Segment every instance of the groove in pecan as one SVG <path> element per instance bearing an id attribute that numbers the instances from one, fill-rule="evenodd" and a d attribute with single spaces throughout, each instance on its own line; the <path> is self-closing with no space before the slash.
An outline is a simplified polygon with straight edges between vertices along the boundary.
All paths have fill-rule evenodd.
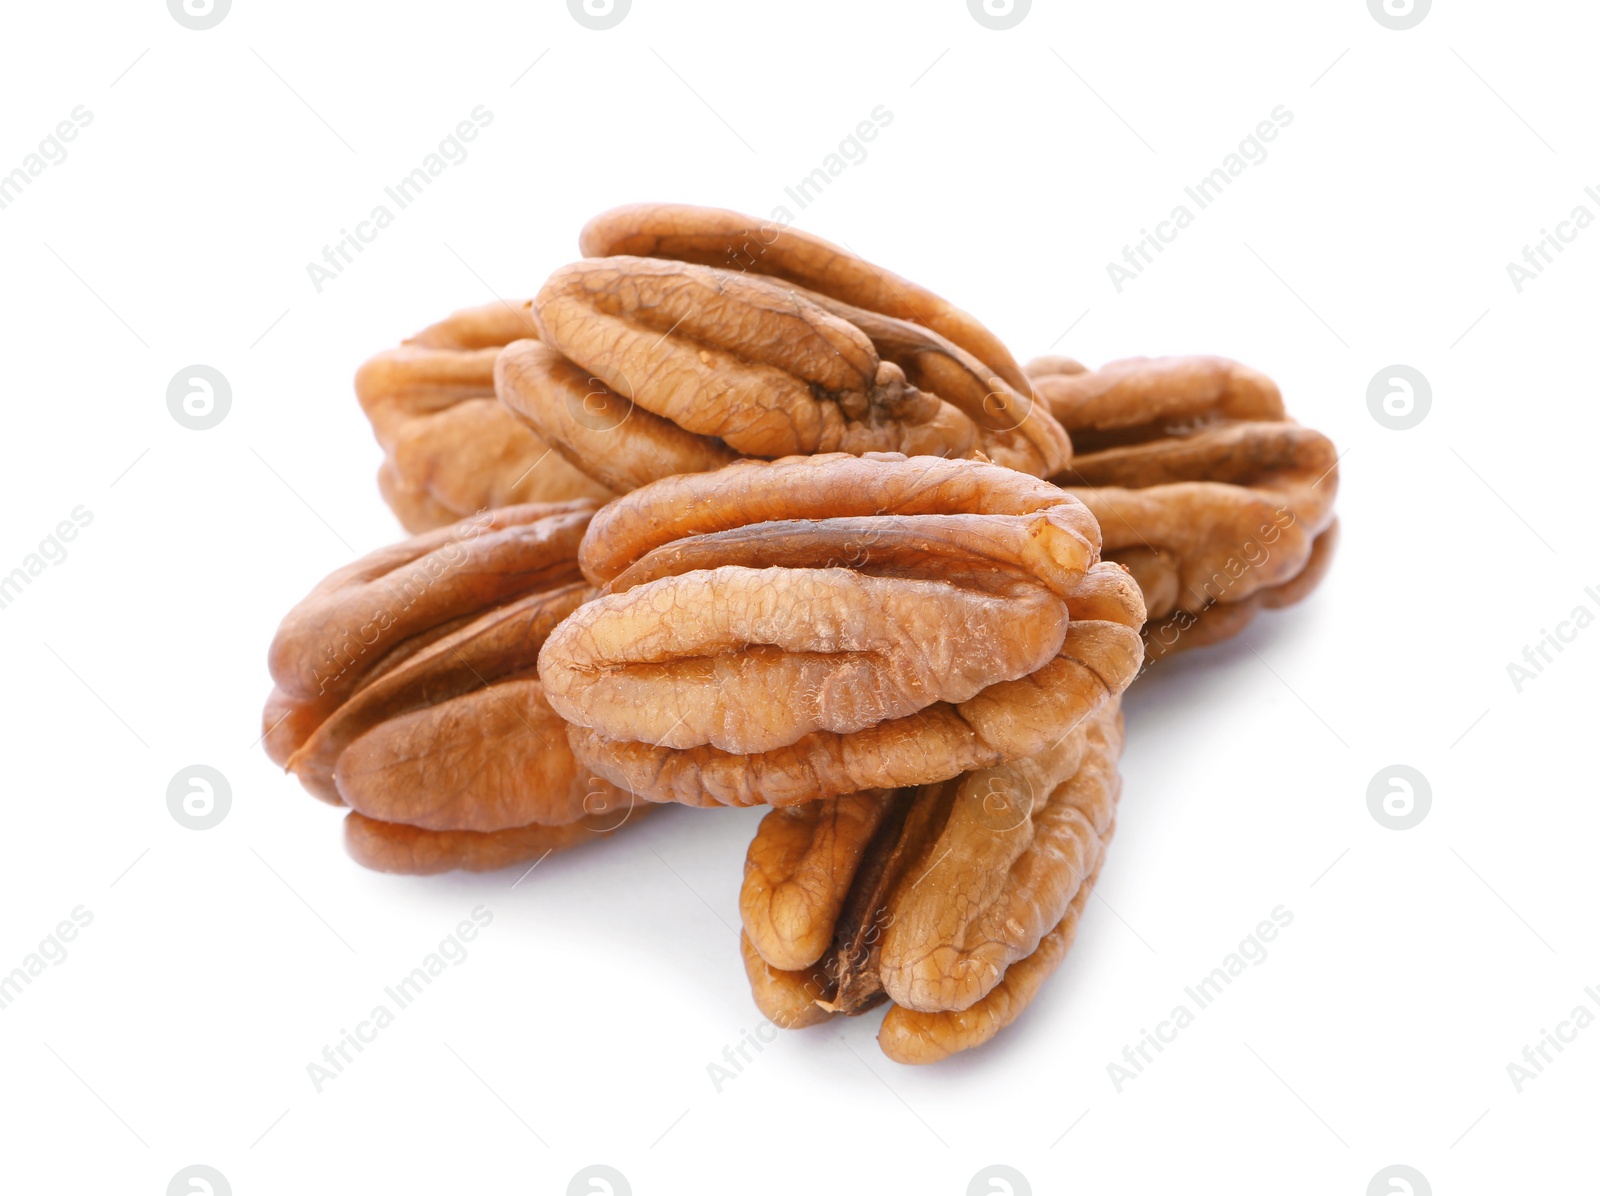
<path id="1" fill-rule="evenodd" d="M 893 451 L 961 456 L 975 446 L 977 429 L 959 410 L 908 384 L 901 368 L 881 359 L 864 332 L 793 290 L 762 279 L 684 263 L 645 258 L 613 257 L 578 261 L 555 271 L 534 300 L 541 339 L 618 395 L 692 433 L 717 438 L 739 453 L 770 458 L 795 453 Z"/>
<path id="2" fill-rule="evenodd" d="M 1052 358 L 1030 363 L 1037 389 L 1072 433 L 1079 453 L 1053 480 L 1084 501 L 1101 525 L 1106 557 L 1124 563 L 1138 580 L 1151 619 L 1249 601 L 1255 593 L 1282 585 L 1303 571 L 1315 539 L 1331 522 L 1338 481 L 1336 450 L 1325 436 L 1287 420 L 1277 387 L 1254 370 L 1220 358 L 1129 359 L 1091 372 L 1066 359 Z"/>
<path id="3" fill-rule="evenodd" d="M 645 799 L 702 806 L 767 804 L 784 806 L 866 789 L 931 784 L 972 769 L 985 768 L 1042 751 L 1124 689 L 1138 671 L 1143 652 L 1137 634 L 1142 609 L 1136 587 L 1118 566 L 1103 563 L 1092 570 L 1082 586 L 1086 614 L 1117 614 L 1117 619 L 1081 618 L 1069 623 L 1061 654 L 1037 672 L 1018 681 L 997 683 L 957 706 L 938 701 L 914 713 L 846 735 L 815 731 L 787 747 L 751 754 L 729 753 L 708 745 L 678 749 L 615 739 L 573 722 L 567 730 L 576 755 L 599 774 Z M 1068 600 L 1069 617 L 1075 614 L 1073 597 Z"/>
<path id="4" fill-rule="evenodd" d="M 617 493 L 627 493 L 661 477 L 714 470 L 737 459 L 738 455 L 718 438 L 692 433 L 615 393 L 602 381 L 537 340 L 522 340 L 511 343 L 500 355 L 495 366 L 495 386 L 501 403 L 573 465 Z"/>
<path id="5" fill-rule="evenodd" d="M 1075 502 L 1050 485 L 991 464 L 875 454 L 736 464 L 716 473 L 663 480 L 612 503 L 597 517 L 580 553 L 586 572 L 607 589 L 552 632 L 539 663 L 551 705 L 570 724 L 573 749 L 596 773 L 651 800 L 706 804 L 789 804 L 858 790 L 930 783 L 1039 752 L 1122 689 L 1138 668 L 1142 602 L 1129 576 L 1115 565 L 1095 565 L 1096 530 Z"/>
<path id="6" fill-rule="evenodd" d="M 892 1002 L 878 1037 L 886 1054 L 900 1062 L 928 1062 L 985 1042 L 1017 1016 L 1062 959 L 1104 858 L 1121 783 L 1115 768 L 1122 744 L 1120 713 L 1113 705 L 1040 757 L 922 789 L 823 801 L 812 815 L 769 812 L 751 846 L 741 909 L 763 908 L 763 896 L 798 885 L 783 924 L 747 918 L 740 944 L 758 1007 L 782 1027 L 812 1025 L 835 1013 L 858 1014 L 887 999 Z M 877 811 L 876 822 L 851 824 L 843 854 L 829 835 L 814 832 L 836 822 L 846 802 L 863 808 Z M 823 954 L 808 959 L 830 925 L 834 931 Z"/>

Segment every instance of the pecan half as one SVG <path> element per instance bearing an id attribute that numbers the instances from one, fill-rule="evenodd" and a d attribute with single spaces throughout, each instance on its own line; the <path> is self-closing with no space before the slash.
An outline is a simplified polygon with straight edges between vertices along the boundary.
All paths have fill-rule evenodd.
<path id="1" fill-rule="evenodd" d="M 533 342 L 508 347 L 496 377 L 501 401 L 573 462 L 618 489 L 684 471 L 684 457 L 722 454 L 769 458 L 800 453 L 889 451 L 957 457 L 978 454 L 1039 477 L 1061 468 L 1071 454 L 1067 436 L 1046 410 L 967 352 L 930 329 L 767 278 L 672 260 L 620 256 L 579 261 L 555 272 L 533 304 L 543 343 L 568 360 L 565 371 Z M 628 429 L 635 411 L 644 418 Z"/>
<path id="2" fill-rule="evenodd" d="M 610 490 L 565 462 L 495 399 L 494 362 L 501 348 L 512 341 L 537 335 L 529 301 L 513 304 L 498 302 L 461 310 L 362 364 L 355 377 L 357 396 L 386 455 L 378 477 L 381 493 L 408 532 L 428 531 L 484 509 L 529 502 L 609 496 Z"/>
<path id="3" fill-rule="evenodd" d="M 1059 425 L 1033 399 L 1029 381 L 998 339 L 973 318 L 930 292 L 819 238 L 718 209 L 648 204 L 615 209 L 592 220 L 579 239 L 587 259 L 556 272 L 534 304 L 544 340 L 583 372 L 584 400 L 580 405 L 537 353 L 500 377 L 500 398 L 578 465 L 617 490 L 681 471 L 683 456 L 722 453 L 766 457 L 821 451 L 899 451 L 962 455 L 975 449 L 1003 464 L 1043 477 L 1064 465 L 1071 448 Z M 624 420 L 643 417 L 624 445 L 609 436 Z"/>
<path id="4" fill-rule="evenodd" d="M 451 867 L 496 867 L 621 824 L 632 805 L 628 797 L 580 766 L 569 750 L 564 722 L 550 709 L 536 674 L 537 655 L 550 631 L 594 592 L 577 571 L 577 547 L 597 504 L 581 501 L 502 508 L 375 552 L 326 578 L 285 618 L 268 655 L 275 686 L 263 715 L 268 755 L 294 773 L 315 797 L 353 809 L 346 840 L 360 861 L 391 871 L 439 871 Z M 583 834 L 552 828 L 582 825 Z"/>
<path id="5" fill-rule="evenodd" d="M 1239 634 L 1261 610 L 1280 609 L 1301 602 L 1319 585 L 1329 569 L 1338 542 L 1339 524 L 1336 520 L 1314 540 L 1310 557 L 1302 571 L 1288 582 L 1259 590 L 1239 603 L 1212 603 L 1196 613 L 1178 610 L 1163 619 L 1145 624 L 1145 667 L 1179 652 L 1223 642 Z"/>
<path id="6" fill-rule="evenodd" d="M 1049 484 L 992 464 L 893 454 L 832 455 L 735 464 L 717 472 L 664 479 L 611 503 L 597 516 L 580 550 L 585 575 L 604 590 L 553 631 L 538 661 L 551 706 L 569 722 L 573 749 L 596 773 L 649 800 L 701 805 L 791 804 L 869 789 L 924 784 L 1037 754 L 1122 691 L 1139 667 L 1142 602 L 1124 569 L 1098 561 L 1098 532 L 1082 505 Z"/>
<path id="7" fill-rule="evenodd" d="M 581 253 L 592 258 L 620 255 L 663 258 L 772 277 L 855 307 L 926 327 L 971 354 L 1021 394 L 1029 394 L 1028 379 L 1000 340 L 975 318 L 926 289 L 825 240 L 792 227 L 780 227 L 732 211 L 691 205 L 642 203 L 615 208 L 592 218 L 579 235 Z"/>
<path id="8" fill-rule="evenodd" d="M 1151 625 L 1180 614 L 1195 615 L 1216 606 L 1239 606 L 1238 612 L 1212 620 L 1215 629 L 1243 627 L 1246 612 L 1269 604 L 1254 597 L 1287 585 L 1306 570 L 1316 539 L 1331 525 L 1337 484 L 1337 453 L 1329 439 L 1286 418 L 1278 388 L 1261 373 L 1218 357 L 1121 360 L 1092 372 L 1065 358 L 1044 358 L 1029 364 L 1036 390 L 1070 431 L 1079 452 L 1054 480 L 1082 500 L 1101 525 L 1106 557 L 1128 566 L 1144 594 Z"/>
<path id="9" fill-rule="evenodd" d="M 495 364 L 496 387 L 505 411 L 540 431 L 562 457 L 566 468 L 580 469 L 613 492 L 626 493 L 661 477 L 710 471 L 737 460 L 740 455 L 716 437 L 693 433 L 615 393 L 602 381 L 537 340 L 520 340 L 505 348 Z"/>
<path id="10" fill-rule="evenodd" d="M 1115 768 L 1122 746 L 1121 712 L 1113 701 L 1040 755 L 922 788 L 841 797 L 768 813 L 750 847 L 741 897 L 741 947 L 757 1004 L 768 1018 L 785 1028 L 814 1024 L 836 1013 L 858 1014 L 887 999 L 892 1003 L 878 1038 L 885 1053 L 901 1062 L 929 1062 L 984 1042 L 1015 1018 L 1066 952 L 1111 837 L 1120 782 Z"/>

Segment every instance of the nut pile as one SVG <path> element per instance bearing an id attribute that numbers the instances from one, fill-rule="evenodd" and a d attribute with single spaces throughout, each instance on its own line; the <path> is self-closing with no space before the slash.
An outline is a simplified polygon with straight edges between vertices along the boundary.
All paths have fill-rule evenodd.
<path id="1" fill-rule="evenodd" d="M 800 1027 L 886 1005 L 878 1042 L 895 1061 L 927 1063 L 986 1042 L 1020 1014 L 1067 953 L 1114 831 L 1123 735 L 1121 695 L 1147 661 L 1235 635 L 1259 609 L 1297 602 L 1319 582 L 1333 551 L 1337 456 L 1329 440 L 1288 420 L 1277 387 L 1254 370 L 1217 358 L 1131 359 L 1092 371 L 1067 358 L 1040 358 L 1023 370 L 994 334 L 937 295 L 820 239 L 719 209 L 636 204 L 597 216 L 581 233 L 582 260 L 557 270 L 532 300 L 462 310 L 360 367 L 356 392 L 385 452 L 379 489 L 413 537 L 331 574 L 289 613 L 272 643 L 264 738 L 268 753 L 318 798 L 346 808 L 346 847 L 365 866 L 410 874 L 497 869 L 606 836 L 659 804 L 769 807 L 746 856 L 740 948 L 756 1005 L 779 1027 Z"/>

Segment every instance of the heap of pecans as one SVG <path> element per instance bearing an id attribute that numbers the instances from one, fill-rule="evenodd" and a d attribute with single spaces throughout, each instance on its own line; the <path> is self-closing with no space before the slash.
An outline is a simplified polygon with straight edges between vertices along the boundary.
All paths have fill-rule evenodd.
<path id="1" fill-rule="evenodd" d="M 1258 372 L 1219 358 L 1130 359 L 1093 371 L 1059 356 L 1020 366 L 991 332 L 940 297 L 821 239 L 724 210 L 638 204 L 599 215 L 581 233 L 582 260 L 556 271 L 532 300 L 462 310 L 361 366 L 356 391 L 385 452 L 379 489 L 413 537 L 328 576 L 285 618 L 271 647 L 265 746 L 316 797 L 347 808 L 346 846 L 363 865 L 406 874 L 499 869 L 607 836 L 664 801 L 699 807 L 768 805 L 746 859 L 740 947 L 756 1004 L 777 1025 L 796 1028 L 888 1004 L 878 1042 L 893 1060 L 926 1063 L 985 1042 L 1018 1016 L 1068 951 L 1114 830 L 1123 734 L 1120 695 L 1149 661 L 1235 635 L 1258 609 L 1295 603 L 1318 583 L 1333 552 L 1337 455 L 1328 439 L 1289 420 L 1276 385 Z"/>

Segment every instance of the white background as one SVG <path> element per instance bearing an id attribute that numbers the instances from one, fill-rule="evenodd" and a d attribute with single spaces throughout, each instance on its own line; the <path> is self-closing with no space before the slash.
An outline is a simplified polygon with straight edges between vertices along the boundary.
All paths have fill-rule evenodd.
<path id="1" fill-rule="evenodd" d="M 185 1164 L 217 1167 L 236 1193 L 562 1192 L 585 1164 L 618 1167 L 636 1193 L 850 1190 L 960 1194 L 983 1165 L 1017 1167 L 1034 1190 L 1359 1193 L 1389 1163 L 1416 1167 L 1437 1193 L 1572 1190 L 1593 1182 L 1600 1026 L 1588 1029 L 1518 1094 L 1506 1066 L 1600 985 L 1596 932 L 1595 666 L 1600 630 L 1587 629 L 1518 694 L 1506 666 L 1600 587 L 1592 498 L 1597 230 L 1588 230 L 1519 295 L 1505 267 L 1600 184 L 1593 120 L 1593 5 L 1443 0 L 1411 31 L 1385 29 L 1359 0 L 1036 4 L 1016 29 L 987 30 L 956 0 L 789 5 L 641 0 L 614 30 L 590 31 L 553 0 L 422 4 L 239 0 L 214 30 L 188 31 L 157 1 L 6 5 L 0 45 L 0 172 L 9 171 L 80 104 L 94 119 L 0 216 L 8 389 L 0 573 L 14 568 L 80 504 L 94 520 L 0 617 L 8 788 L 0 861 L 0 972 L 17 965 L 77 905 L 94 920 L 0 1017 L 0 1189 L 159 1194 Z M 1024 1018 L 987 1048 L 929 1069 L 890 1064 L 874 1044 L 876 1016 L 781 1036 L 718 1093 L 706 1068 L 757 1023 L 736 948 L 737 888 L 756 812 L 666 811 L 633 833 L 518 873 L 413 880 L 365 873 L 342 855 L 338 814 L 308 797 L 256 747 L 267 643 L 280 616 L 324 573 L 400 534 L 374 490 L 379 454 L 349 386 L 360 360 L 459 306 L 533 293 L 595 211 L 640 198 L 708 203 L 765 215 L 879 104 L 893 122 L 796 222 L 955 299 L 1027 357 L 1053 349 L 1096 363 L 1134 353 L 1218 352 L 1279 379 L 1293 413 L 1339 444 L 1343 541 L 1331 577 L 1306 605 L 1259 619 L 1239 642 L 1176 661 L 1130 693 L 1120 830 L 1074 950 Z M 480 903 L 495 916 L 470 953 L 318 1095 L 305 1068 Z M 319 295 L 305 269 L 479 104 L 494 121 L 446 174 Z M 1270 950 L 1120 1095 L 1106 1069 L 1279 904 L 1295 917 Z M 1250 169 L 1120 295 L 1105 268 L 1280 104 L 1294 120 Z M 181 428 L 165 407 L 168 379 L 200 362 L 231 380 L 232 410 L 209 432 Z M 220 768 L 233 787 L 227 820 L 196 833 L 168 815 L 167 782 L 194 762 Z M 1434 804 L 1415 830 L 1386 830 L 1367 812 L 1368 781 L 1394 762 L 1422 770 Z M 1383 428 L 1367 409 L 1368 381 L 1399 362 L 1431 381 L 1432 411 L 1409 432 Z"/>

